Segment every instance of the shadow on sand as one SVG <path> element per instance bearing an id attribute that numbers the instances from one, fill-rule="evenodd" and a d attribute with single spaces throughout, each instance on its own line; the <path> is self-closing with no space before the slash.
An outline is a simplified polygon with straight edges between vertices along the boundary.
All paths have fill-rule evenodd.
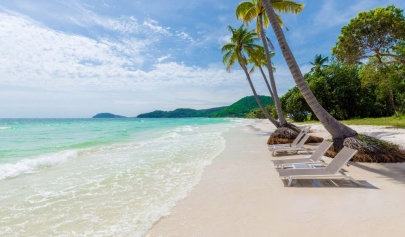
<path id="1" fill-rule="evenodd" d="M 350 162 L 350 165 L 353 165 L 354 167 L 378 174 L 387 178 L 395 181 L 399 183 L 405 184 L 405 165 L 397 166 L 401 163 L 393 163 L 381 164 L 381 169 L 373 168 L 375 167 L 370 167 L 365 164 L 360 163 Z"/>
<path id="2" fill-rule="evenodd" d="M 374 189 L 379 189 L 366 181 L 362 180 L 358 181 L 364 185 L 362 186 L 358 185 L 348 180 L 337 180 L 323 179 L 311 180 L 307 179 L 301 180 L 298 179 L 293 181 L 291 187 L 302 188 L 353 188 Z M 283 182 L 285 187 L 288 187 L 288 180 L 284 179 L 281 181 Z"/>

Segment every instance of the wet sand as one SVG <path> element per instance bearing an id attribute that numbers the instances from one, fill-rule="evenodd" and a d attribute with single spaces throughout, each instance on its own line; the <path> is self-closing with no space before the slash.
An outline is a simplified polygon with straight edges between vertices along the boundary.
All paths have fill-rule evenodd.
<path id="1" fill-rule="evenodd" d="M 214 160 L 213 164 L 205 169 L 201 181 L 185 199 L 181 201 L 172 209 L 171 214 L 156 223 L 146 236 L 205 236 L 228 236 L 232 237 L 243 236 L 375 236 L 403 236 L 405 225 L 403 219 L 405 212 L 403 205 L 405 193 L 405 163 L 397 164 L 353 164 L 349 167 L 344 167 L 354 178 L 364 183 L 367 187 L 360 187 L 348 181 L 337 182 L 337 186 L 327 180 L 319 181 L 297 181 L 293 187 L 286 187 L 284 182 L 279 178 L 271 160 L 276 159 L 282 159 L 286 156 L 272 157 L 266 146 L 267 137 L 275 128 L 263 120 L 259 120 L 252 126 L 237 128 L 226 133 L 226 147 L 224 152 Z M 309 156 L 304 153 L 293 158 Z M 329 158 L 324 159 L 329 162 Z"/>

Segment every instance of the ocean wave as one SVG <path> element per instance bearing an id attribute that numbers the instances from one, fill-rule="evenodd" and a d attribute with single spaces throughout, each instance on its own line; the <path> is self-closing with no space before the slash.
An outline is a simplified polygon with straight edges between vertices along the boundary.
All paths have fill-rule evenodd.
<path id="1" fill-rule="evenodd" d="M 77 158 L 79 152 L 75 151 L 65 151 L 61 152 L 45 155 L 40 156 L 36 158 L 30 159 L 25 159 L 13 164 L 4 164 L 0 165 L 0 180 L 7 179 L 5 178 L 15 177 L 22 174 L 34 172 L 36 170 L 42 167 L 54 166 L 55 165 L 67 162 L 68 161 Z"/>
<path id="2" fill-rule="evenodd" d="M 182 137 L 183 136 L 176 132 L 169 132 L 165 134 L 162 137 L 155 140 L 150 141 L 153 143 L 158 142 L 162 139 L 164 140 L 168 139 L 172 140 L 174 139 L 178 139 Z"/>
<path id="3" fill-rule="evenodd" d="M 24 196 L 20 202 L 14 201 L 19 198 L 7 198 L 16 204 L 5 207 L 0 204 L 0 209 L 6 209 L 8 218 L 5 222 L 8 229 L 0 229 L 0 233 L 4 235 L 11 235 L 15 233 L 30 233 L 37 236 L 59 235 L 66 236 L 81 236 L 88 234 L 95 236 L 111 236 L 115 235 L 136 236 L 144 236 L 149 228 L 162 217 L 170 215 L 171 210 L 178 201 L 186 197 L 189 193 L 200 181 L 204 168 L 212 162 L 225 148 L 226 142 L 221 131 L 222 126 L 210 127 L 204 127 L 204 131 L 197 131 L 179 134 L 172 131 L 162 134 L 157 138 L 138 143 L 124 144 L 79 150 L 74 155 L 79 158 L 72 162 L 66 162 L 66 168 L 72 171 L 64 173 L 56 180 L 47 178 L 46 171 L 41 171 L 33 175 L 39 175 L 43 172 L 41 185 L 34 185 L 22 190 L 18 189 L 11 194 Z M 44 160 L 39 162 L 42 157 L 37 157 L 36 161 L 44 166 L 53 165 Z M 34 168 L 25 172 L 34 172 L 40 169 L 41 165 L 33 164 Z M 23 227 L 16 225 L 21 220 L 28 222 Z M 16 179 L 22 184 L 31 177 Z M 37 228 L 38 222 L 42 225 L 50 228 Z M 0 165 L 0 180 L 3 171 Z M 36 213 L 42 213 L 39 219 Z M 86 213 L 78 216 L 77 213 Z M 93 168 L 89 169 L 89 163 Z"/>
<path id="4" fill-rule="evenodd" d="M 0 127 L 0 131 L 1 130 L 11 129 L 11 127 Z"/>
<path id="5" fill-rule="evenodd" d="M 183 127 L 179 127 L 173 130 L 176 132 L 193 132 L 194 130 L 195 129 L 191 126 L 181 126 Z"/>

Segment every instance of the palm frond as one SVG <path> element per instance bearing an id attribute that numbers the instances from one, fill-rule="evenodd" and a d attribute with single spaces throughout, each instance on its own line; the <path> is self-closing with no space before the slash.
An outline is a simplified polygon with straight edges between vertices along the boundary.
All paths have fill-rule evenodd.
<path id="1" fill-rule="evenodd" d="M 266 34 L 266 39 L 268 46 L 270 50 L 270 51 L 275 52 L 275 48 L 274 45 L 273 45 L 271 40 L 269 40 L 271 39 L 267 37 L 267 36 Z"/>
<path id="2" fill-rule="evenodd" d="M 285 13 L 300 14 L 304 7 L 304 4 L 300 4 L 293 1 L 277 1 L 271 0 L 272 5 L 275 11 L 281 13 Z"/>
<path id="3" fill-rule="evenodd" d="M 257 34 L 253 31 L 249 31 L 243 24 L 237 28 L 233 28 L 232 26 L 228 26 L 228 29 L 232 34 L 230 39 L 231 43 L 227 43 L 221 47 L 221 50 L 224 54 L 223 58 L 223 62 L 226 66 L 226 70 L 229 72 L 231 68 L 237 60 L 242 67 L 246 67 L 251 62 L 246 59 L 245 54 L 250 58 L 251 56 L 255 54 L 255 50 L 261 46 L 255 43 L 258 41 Z"/>
<path id="4" fill-rule="evenodd" d="M 248 23 L 255 20 L 258 17 L 259 13 L 257 7 L 252 7 L 246 11 L 244 16 L 243 17 L 243 21 L 247 23 Z"/>
<path id="5" fill-rule="evenodd" d="M 252 2 L 241 2 L 237 7 L 235 12 L 236 16 L 236 19 L 242 19 L 243 21 L 244 17 L 244 16 L 248 10 L 252 8 L 253 5 Z"/>
<path id="6" fill-rule="evenodd" d="M 249 70 L 249 74 L 253 74 L 255 70 L 255 67 L 253 67 Z"/>

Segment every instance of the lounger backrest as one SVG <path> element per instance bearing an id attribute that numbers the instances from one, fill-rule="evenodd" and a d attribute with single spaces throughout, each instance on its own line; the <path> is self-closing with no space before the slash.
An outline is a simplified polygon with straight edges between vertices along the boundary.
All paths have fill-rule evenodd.
<path id="1" fill-rule="evenodd" d="M 322 157 L 332 144 L 333 143 L 326 140 L 324 140 L 313 153 L 310 157 L 311 160 L 316 161 L 317 161 Z"/>
<path id="2" fill-rule="evenodd" d="M 310 135 L 306 134 L 296 146 L 293 147 L 298 147 L 299 148 L 303 146 L 304 144 L 308 139 Z"/>
<path id="3" fill-rule="evenodd" d="M 347 147 L 343 147 L 343 148 L 333 159 L 329 165 L 324 168 L 330 173 L 333 174 L 335 174 L 340 171 L 343 166 L 357 153 L 357 150 L 352 149 Z"/>
<path id="4" fill-rule="evenodd" d="M 296 146 L 301 139 L 305 134 L 305 131 L 301 130 L 301 131 L 294 140 L 291 144 L 292 147 Z"/>
<path id="5" fill-rule="evenodd" d="M 310 128 L 308 125 L 307 127 L 305 127 L 302 129 L 300 130 L 303 131 L 306 133 L 308 133 L 310 129 Z"/>

